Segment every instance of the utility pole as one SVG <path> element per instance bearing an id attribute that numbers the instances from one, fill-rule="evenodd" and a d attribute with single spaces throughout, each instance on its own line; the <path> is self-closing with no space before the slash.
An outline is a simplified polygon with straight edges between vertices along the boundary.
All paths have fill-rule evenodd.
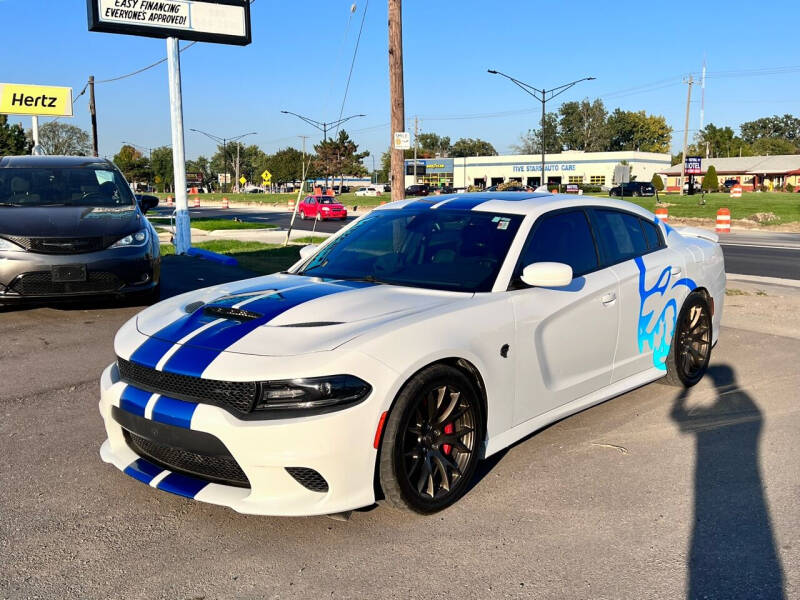
<path id="1" fill-rule="evenodd" d="M 691 98 L 691 94 L 693 82 L 693 78 L 691 74 L 687 80 L 688 88 L 685 119 L 685 123 L 683 143 L 683 152 L 681 168 L 680 194 L 683 195 L 683 188 L 685 180 L 685 168 L 688 145 L 688 138 L 689 122 Z"/>
<path id="2" fill-rule="evenodd" d="M 418 142 L 418 118 L 419 117 L 415 116 L 414 121 L 414 180 L 414 184 L 418 184 L 417 174 L 418 176 L 417 164 Z"/>
<path id="3" fill-rule="evenodd" d="M 93 149 L 93 156 L 98 157 L 98 147 L 97 124 L 96 112 L 95 95 L 95 81 L 93 75 L 89 77 L 88 85 L 89 89 L 89 107 L 91 118 Z"/>
<path id="4" fill-rule="evenodd" d="M 240 143 L 237 143 L 237 148 L 236 171 L 236 189 L 237 193 L 240 192 L 240 184 L 239 180 L 240 176 Z"/>
<path id="5" fill-rule="evenodd" d="M 391 165 L 390 173 L 391 195 L 392 201 L 404 199 L 404 169 L 403 150 L 395 149 L 393 144 L 394 132 L 404 131 L 405 122 L 404 111 L 404 93 L 401 0 L 388 0 L 388 41 L 391 115 L 390 147 Z"/>

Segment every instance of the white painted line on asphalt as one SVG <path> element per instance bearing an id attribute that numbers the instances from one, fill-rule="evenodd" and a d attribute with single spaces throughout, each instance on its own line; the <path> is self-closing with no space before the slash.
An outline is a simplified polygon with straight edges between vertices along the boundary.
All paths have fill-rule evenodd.
<path id="1" fill-rule="evenodd" d="M 727 273 L 726 276 L 728 281 L 734 281 L 776 285 L 791 287 L 800 288 L 800 280 L 771 277 L 736 274 Z"/>

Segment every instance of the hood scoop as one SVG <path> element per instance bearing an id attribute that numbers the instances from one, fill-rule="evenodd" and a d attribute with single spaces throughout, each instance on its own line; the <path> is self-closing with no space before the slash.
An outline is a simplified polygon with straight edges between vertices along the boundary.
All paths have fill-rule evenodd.
<path id="1" fill-rule="evenodd" d="M 203 314 L 215 318 L 219 318 L 233 320 L 241 322 L 251 321 L 263 317 L 263 314 L 256 312 L 238 308 L 223 306 L 208 305 L 203 310 Z"/>

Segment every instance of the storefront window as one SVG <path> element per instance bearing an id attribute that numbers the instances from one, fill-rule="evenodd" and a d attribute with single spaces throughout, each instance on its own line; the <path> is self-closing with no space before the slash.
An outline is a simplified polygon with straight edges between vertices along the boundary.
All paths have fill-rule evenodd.
<path id="1" fill-rule="evenodd" d="M 606 179 L 605 175 L 594 175 L 590 176 L 590 184 L 595 185 L 605 185 L 605 181 Z"/>
<path id="2" fill-rule="evenodd" d="M 568 183 L 573 184 L 582 184 L 585 177 L 581 176 L 569 176 L 568 181 Z"/>

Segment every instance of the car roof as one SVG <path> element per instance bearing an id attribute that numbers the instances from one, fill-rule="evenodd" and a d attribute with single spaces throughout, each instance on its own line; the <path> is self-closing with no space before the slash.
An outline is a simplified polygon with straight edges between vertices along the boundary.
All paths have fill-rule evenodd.
<path id="1" fill-rule="evenodd" d="M 608 207 L 629 211 L 653 219 L 654 215 L 649 211 L 633 203 L 622 200 L 584 195 L 568 194 L 555 194 L 540 192 L 478 192 L 474 193 L 446 194 L 401 200 L 378 206 L 373 210 L 417 209 L 415 210 L 441 209 L 486 212 L 506 214 L 535 215 L 557 209 L 583 206 Z"/>
<path id="2" fill-rule="evenodd" d="M 0 157 L 0 168 L 43 168 L 66 167 L 79 168 L 102 167 L 107 168 L 114 165 L 108 160 L 103 158 L 94 157 L 76 156 L 24 155 L 20 156 L 6 156 Z"/>

